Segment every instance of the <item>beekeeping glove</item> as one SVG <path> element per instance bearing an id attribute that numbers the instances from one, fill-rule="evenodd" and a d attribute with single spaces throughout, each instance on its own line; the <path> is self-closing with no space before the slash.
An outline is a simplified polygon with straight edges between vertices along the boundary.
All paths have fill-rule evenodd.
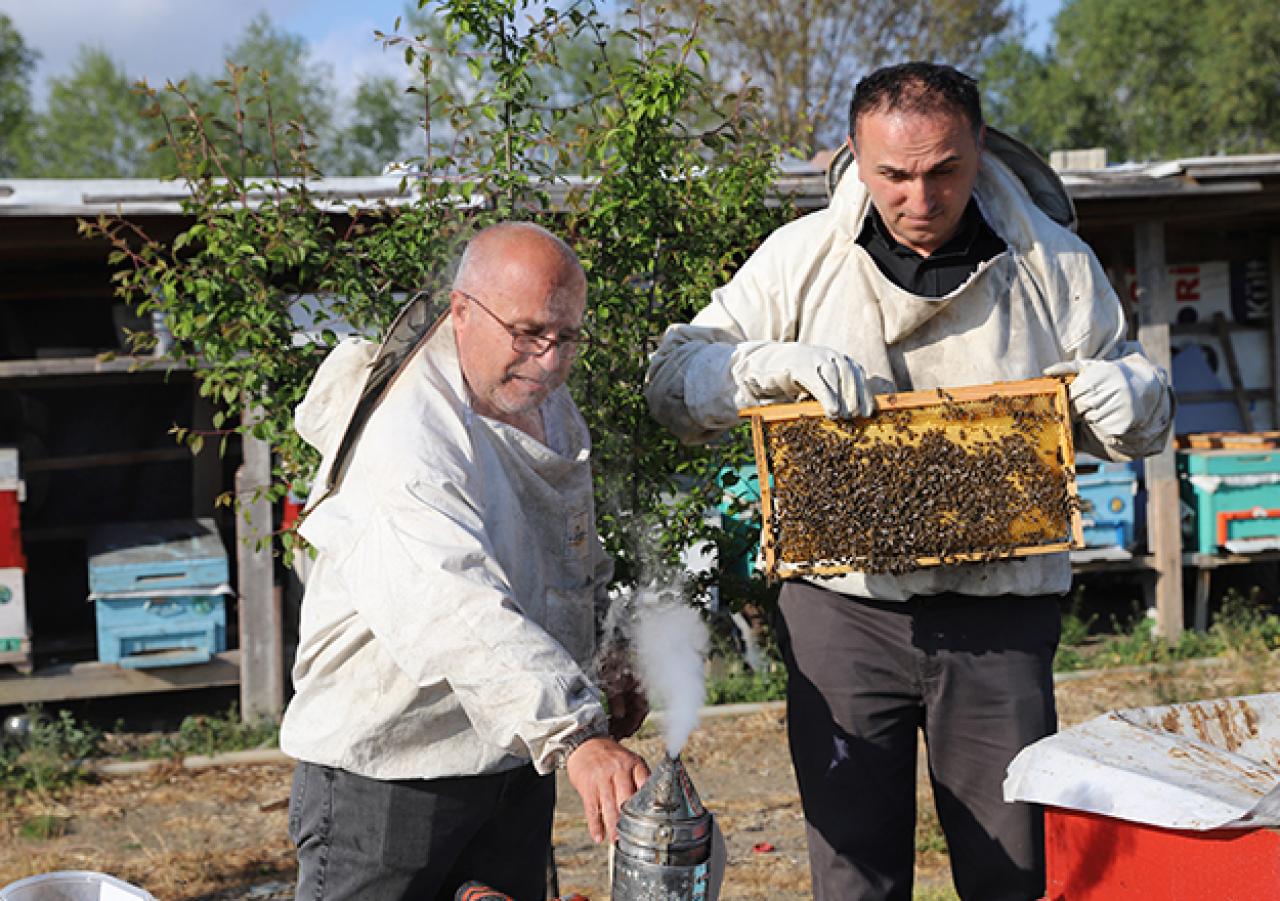
<path id="1" fill-rule="evenodd" d="M 832 418 L 866 417 L 874 410 L 874 401 L 861 366 L 851 358 L 827 347 L 791 342 L 747 342 L 734 349 L 731 371 L 737 389 L 735 399 L 739 407 L 798 400 L 809 397 L 821 404 L 825 413 Z"/>
<path id="2" fill-rule="evenodd" d="M 1077 374 L 1068 390 L 1073 410 L 1105 445 L 1117 447 L 1139 440 L 1144 443 L 1166 431 L 1171 417 L 1168 387 L 1161 370 L 1138 355 L 1133 360 L 1123 359 L 1109 361 L 1089 359 L 1058 363 L 1043 370 L 1046 376 Z"/>

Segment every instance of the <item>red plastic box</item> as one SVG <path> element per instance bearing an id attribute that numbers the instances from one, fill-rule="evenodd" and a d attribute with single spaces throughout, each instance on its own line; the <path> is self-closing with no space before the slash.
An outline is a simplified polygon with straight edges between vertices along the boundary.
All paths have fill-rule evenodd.
<path id="1" fill-rule="evenodd" d="M 22 548 L 18 498 L 17 491 L 0 489 L 0 568 L 15 568 L 26 569 L 26 563 Z"/>
<path id="2" fill-rule="evenodd" d="M 1045 815 L 1047 879 L 1045 901 L 1255 901 L 1280 897 L 1280 830 L 1267 828 L 1196 831 L 1167 829 L 1094 814 L 1048 807 Z"/>

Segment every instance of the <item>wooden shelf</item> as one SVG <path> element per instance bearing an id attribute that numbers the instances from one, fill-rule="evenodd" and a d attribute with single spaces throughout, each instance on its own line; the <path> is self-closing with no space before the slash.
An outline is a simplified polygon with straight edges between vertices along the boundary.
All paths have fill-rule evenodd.
<path id="1" fill-rule="evenodd" d="M 1183 555 L 1183 565 L 1187 567 L 1194 567 L 1198 569 L 1215 569 L 1227 566 L 1280 561 L 1280 551 L 1273 550 L 1247 554 L 1212 554 L 1190 553 Z"/>
<path id="2" fill-rule="evenodd" d="M 1155 564 L 1153 556 L 1145 554 L 1134 554 L 1126 558 L 1075 559 L 1073 551 L 1072 567 L 1074 572 L 1086 574 L 1101 572 L 1131 572 L 1154 571 Z"/>
<path id="3" fill-rule="evenodd" d="M 42 378 L 109 374 L 126 375 L 165 375 L 171 372 L 185 372 L 191 369 L 185 365 L 165 358 L 118 355 L 108 358 L 92 356 L 34 359 L 0 360 L 0 379 L 38 379 Z"/>
<path id="4" fill-rule="evenodd" d="M 0 706 L 5 706 L 229 686 L 239 685 L 240 679 L 240 650 L 217 653 L 208 663 L 184 666 L 166 667 L 136 670 L 94 661 L 50 666 L 38 668 L 30 675 L 21 675 L 8 667 L 0 666 Z"/>
<path id="5" fill-rule="evenodd" d="M 1183 553 L 1182 558 L 1182 567 L 1209 570 L 1230 566 L 1280 561 L 1280 549 L 1249 554 L 1217 554 Z M 1072 570 L 1077 573 L 1142 571 L 1155 569 L 1154 556 L 1146 554 L 1135 554 L 1125 559 L 1072 559 Z"/>
<path id="6" fill-rule="evenodd" d="M 148 463 L 158 463 L 180 461 L 191 461 L 194 455 L 191 450 L 182 446 L 115 452 L 39 458 L 25 461 L 22 467 L 24 475 L 45 472 L 121 466 L 129 466 Z"/>

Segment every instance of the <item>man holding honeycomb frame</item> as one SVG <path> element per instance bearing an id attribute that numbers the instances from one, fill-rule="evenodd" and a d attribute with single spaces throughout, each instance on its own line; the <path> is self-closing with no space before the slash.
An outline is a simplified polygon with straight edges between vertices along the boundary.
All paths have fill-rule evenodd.
<path id="1" fill-rule="evenodd" d="M 916 62 L 880 69 L 855 87 L 847 143 L 855 163 L 838 183 L 829 208 L 794 221 L 773 233 L 691 323 L 670 327 L 651 363 L 646 393 L 653 415 L 689 443 L 709 440 L 737 423 L 739 408 L 813 398 L 835 419 L 870 415 L 875 395 L 1075 373 L 1069 392 L 1078 440 L 1087 451 L 1114 459 L 1132 459 L 1159 451 L 1173 422 L 1169 379 L 1127 340 L 1124 310 L 1090 249 L 1071 232 L 1072 207 L 1054 173 L 1019 144 L 984 127 L 976 82 L 950 67 Z M 780 595 L 779 635 L 788 668 L 788 733 L 806 817 L 815 896 L 820 899 L 910 898 L 912 886 L 917 732 L 923 730 L 940 823 L 947 838 L 956 888 L 963 899 L 1031 899 L 1044 893 L 1043 826 L 1039 808 L 1003 802 L 1001 783 L 1016 751 L 1056 729 L 1051 666 L 1061 627 L 1058 600 L 1070 588 L 1071 570 L 1066 552 L 1026 558 L 945 565 L 903 573 L 850 572 L 830 578 L 787 581 Z"/>

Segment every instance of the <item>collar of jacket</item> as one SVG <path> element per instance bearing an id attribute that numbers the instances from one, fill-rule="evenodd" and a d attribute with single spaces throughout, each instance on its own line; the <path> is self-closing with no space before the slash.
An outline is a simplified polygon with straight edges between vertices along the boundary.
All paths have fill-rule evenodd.
<path id="1" fill-rule="evenodd" d="M 841 240 L 850 256 L 875 273 L 871 276 L 886 287 L 876 299 L 881 308 L 886 341 L 891 344 L 912 333 L 944 308 L 986 270 L 1009 253 L 1025 255 L 1033 249 L 1047 228 L 1060 228 L 1036 204 L 1025 186 L 1012 169 L 990 151 L 983 151 L 973 197 L 989 225 L 1008 244 L 1008 250 L 983 264 L 966 282 L 948 294 L 938 298 L 921 297 L 898 288 L 880 273 L 869 256 L 856 240 L 871 205 L 869 192 L 858 176 L 856 164 L 850 166 L 838 184 L 829 207 Z"/>
<path id="2" fill-rule="evenodd" d="M 428 295 L 418 294 L 404 305 L 387 331 L 371 363 L 358 400 L 327 470 L 324 497 L 335 490 L 342 480 L 352 451 L 365 425 L 397 374 L 412 357 L 415 351 L 434 335 L 449 315 L 446 307 L 442 313 L 438 303 Z M 323 496 L 308 505 L 313 508 Z"/>

